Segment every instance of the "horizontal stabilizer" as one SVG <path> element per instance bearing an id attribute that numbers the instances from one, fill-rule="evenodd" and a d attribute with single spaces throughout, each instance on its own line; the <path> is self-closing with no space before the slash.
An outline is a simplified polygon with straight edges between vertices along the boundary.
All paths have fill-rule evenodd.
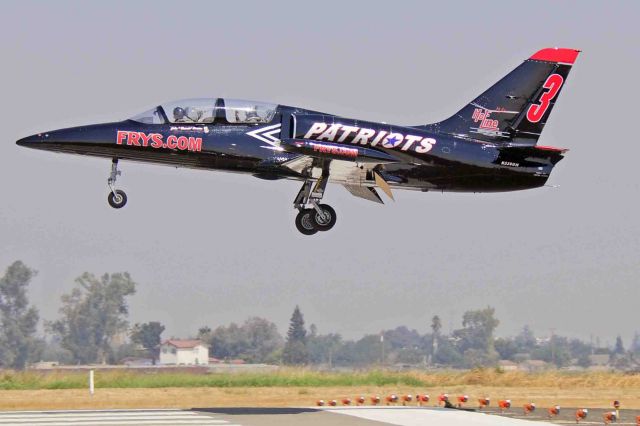
<path id="1" fill-rule="evenodd" d="M 505 161 L 522 163 L 528 161 L 541 162 L 547 162 L 554 165 L 564 158 L 564 154 L 569 150 L 567 149 L 536 145 L 534 146 L 506 146 L 498 148 L 500 152 L 497 162 Z"/>

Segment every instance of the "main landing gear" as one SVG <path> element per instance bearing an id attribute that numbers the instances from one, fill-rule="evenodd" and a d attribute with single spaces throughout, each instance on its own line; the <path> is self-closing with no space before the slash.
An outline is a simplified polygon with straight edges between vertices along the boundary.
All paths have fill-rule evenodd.
<path id="1" fill-rule="evenodd" d="M 127 195 L 123 190 L 115 189 L 115 184 L 117 177 L 121 175 L 121 171 L 118 170 L 118 159 L 114 158 L 112 161 L 111 173 L 108 179 L 108 185 L 111 191 L 108 195 L 108 202 L 110 206 L 116 209 L 119 209 L 125 206 L 127 202 Z"/>
<path id="2" fill-rule="evenodd" d="M 319 231 L 328 231 L 336 224 L 336 212 L 332 207 L 326 204 L 319 204 L 324 194 L 328 176 L 323 176 L 314 185 L 312 180 L 305 180 L 294 202 L 294 207 L 299 210 L 295 220 L 296 227 L 303 235 L 312 235 Z"/>

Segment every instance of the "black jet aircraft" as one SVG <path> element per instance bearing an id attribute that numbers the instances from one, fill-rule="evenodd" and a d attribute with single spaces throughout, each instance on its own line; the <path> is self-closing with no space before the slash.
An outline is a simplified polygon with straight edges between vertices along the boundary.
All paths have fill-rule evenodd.
<path id="1" fill-rule="evenodd" d="M 328 182 L 342 184 L 352 195 L 382 204 L 377 187 L 393 199 L 392 189 L 408 189 L 424 191 L 488 192 L 523 190 L 543 186 L 566 150 L 536 144 L 580 51 L 566 48 L 546 48 L 537 52 L 450 118 L 438 123 L 413 126 L 403 126 L 352 119 L 296 107 L 223 98 L 192 99 L 166 103 L 124 121 L 89 125 L 40 133 L 17 141 L 17 145 L 43 150 L 108 158 L 112 159 L 108 201 L 113 208 L 120 209 L 128 202 L 125 192 L 115 187 L 120 159 L 202 169 L 247 173 L 265 180 L 293 179 L 303 182 L 293 204 L 298 211 L 295 222 L 299 231 L 306 235 L 331 229 L 336 221 L 336 212 L 329 205 L 321 203 Z"/>

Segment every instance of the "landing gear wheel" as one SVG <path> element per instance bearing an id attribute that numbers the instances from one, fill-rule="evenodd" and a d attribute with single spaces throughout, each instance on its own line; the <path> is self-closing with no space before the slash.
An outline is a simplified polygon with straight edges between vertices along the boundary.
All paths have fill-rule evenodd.
<path id="1" fill-rule="evenodd" d="M 108 202 L 110 206 L 116 209 L 119 209 L 125 206 L 127 202 L 127 197 L 125 192 L 121 190 L 116 190 L 114 195 L 114 192 L 109 192 L 108 197 Z"/>
<path id="2" fill-rule="evenodd" d="M 321 204 L 317 206 L 323 211 L 322 215 L 312 208 L 313 214 L 313 221 L 316 230 L 321 231 L 327 231 L 331 229 L 335 224 L 337 219 L 335 210 L 330 206 L 326 204 Z"/>
<path id="3" fill-rule="evenodd" d="M 298 231 L 305 235 L 314 235 L 317 231 L 314 218 L 314 209 L 303 209 L 299 211 L 296 217 L 295 222 Z"/>

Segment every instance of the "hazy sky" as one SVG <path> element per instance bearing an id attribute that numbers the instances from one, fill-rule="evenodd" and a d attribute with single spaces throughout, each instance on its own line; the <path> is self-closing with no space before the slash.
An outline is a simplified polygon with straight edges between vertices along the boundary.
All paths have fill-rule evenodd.
<path id="1" fill-rule="evenodd" d="M 500 320 L 499 335 L 514 334 L 526 323 L 543 336 L 553 327 L 559 333 L 588 339 L 591 334 L 611 343 L 620 332 L 627 345 L 634 331 L 640 329 L 639 298 L 640 246 L 638 157 L 639 2 L 400 2 L 275 2 L 0 2 L 1 103 L 0 184 L 0 270 L 18 258 L 39 271 L 30 292 L 44 319 L 56 318 L 60 296 L 82 272 L 129 271 L 140 286 L 131 301 L 131 321 L 159 320 L 167 325 L 166 335 L 186 336 L 205 323 L 213 327 L 255 315 L 273 319 L 283 333 L 294 306 L 299 303 L 308 323 L 315 323 L 321 332 L 336 331 L 353 338 L 404 323 L 426 333 L 432 315 L 440 314 L 447 328 L 458 327 L 464 310 L 493 305 Z M 121 120 L 165 101 L 188 97 L 231 97 L 272 101 L 364 119 L 404 124 L 424 124 L 448 117 L 540 48 L 553 46 L 583 49 L 539 143 L 571 149 L 548 180 L 554 187 L 504 194 L 445 194 L 396 191 L 396 201 L 381 206 L 351 196 L 343 187 L 330 185 L 325 200 L 337 210 L 339 220 L 333 231 L 306 238 L 295 230 L 292 202 L 300 186 L 297 182 L 266 182 L 247 176 L 122 162 L 119 185 L 130 196 L 127 207 L 117 212 L 106 204 L 109 161 L 30 150 L 14 145 L 17 139 L 37 132 L 90 123 Z"/>

